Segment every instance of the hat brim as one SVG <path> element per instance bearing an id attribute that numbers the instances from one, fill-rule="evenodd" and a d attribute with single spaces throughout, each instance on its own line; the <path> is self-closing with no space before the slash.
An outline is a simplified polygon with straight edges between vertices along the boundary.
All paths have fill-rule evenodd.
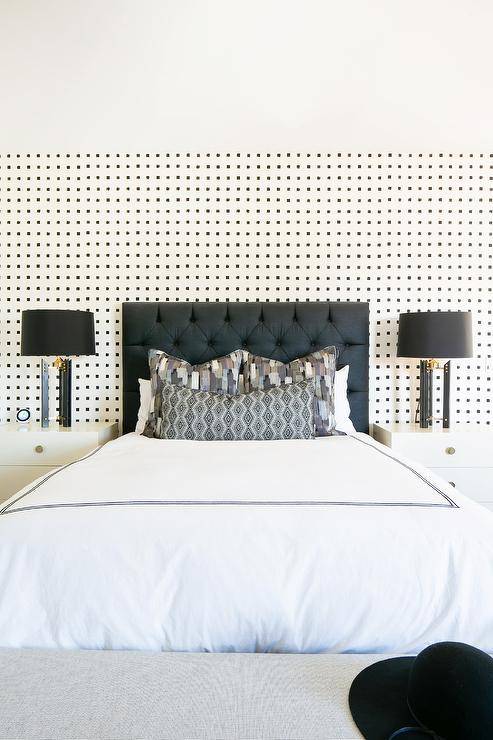
<path id="1" fill-rule="evenodd" d="M 397 730 L 403 727 L 416 727 L 417 723 L 410 712 L 407 703 L 407 694 L 410 671 L 414 661 L 414 657 L 390 658 L 376 663 L 362 670 L 352 682 L 349 693 L 349 707 L 354 720 L 358 728 L 366 740 L 387 740 Z M 423 740 L 426 734 L 418 730 L 404 734 L 403 740 Z"/>

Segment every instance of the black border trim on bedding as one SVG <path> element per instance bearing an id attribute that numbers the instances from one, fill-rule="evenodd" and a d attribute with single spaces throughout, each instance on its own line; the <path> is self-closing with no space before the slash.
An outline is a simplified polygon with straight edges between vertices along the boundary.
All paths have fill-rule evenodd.
<path id="1" fill-rule="evenodd" d="M 393 460 L 414 474 L 430 487 L 434 489 L 438 493 L 449 502 L 452 507 L 459 508 L 459 506 L 445 493 L 414 468 L 401 460 L 386 452 L 378 447 L 351 434 L 348 434 L 349 437 L 371 448 L 388 458 Z"/>
<path id="2" fill-rule="evenodd" d="M 214 500 L 201 501 L 197 500 L 138 500 L 116 501 L 83 502 L 43 504 L 19 507 L 15 509 L 10 508 L 27 496 L 35 491 L 51 478 L 62 471 L 95 455 L 103 446 L 97 448 L 83 458 L 69 463 L 53 471 L 23 494 L 0 510 L 0 516 L 9 514 L 42 509 L 107 507 L 114 506 L 148 506 L 152 505 L 161 506 L 320 506 L 390 507 L 435 508 L 461 508 L 449 496 L 411 466 L 383 450 L 379 447 L 352 434 L 347 434 L 352 439 L 361 443 L 400 465 L 412 473 L 445 499 L 447 503 L 387 502 L 337 501 L 315 501 L 303 500 L 281 501 L 227 500 L 218 501 Z"/>
<path id="3" fill-rule="evenodd" d="M 414 502 L 365 502 L 353 501 L 349 502 L 339 501 L 309 501 L 301 500 L 283 501 L 227 500 L 223 501 L 173 500 L 130 500 L 124 501 L 79 502 L 54 504 L 45 504 L 22 507 L 0 513 L 3 515 L 41 509 L 82 508 L 119 506 L 242 506 L 342 506 L 369 507 L 396 507 L 404 508 L 408 507 L 423 508 L 460 508 L 455 505 L 436 503 L 423 504 Z"/>
<path id="4" fill-rule="evenodd" d="M 12 502 L 8 503 L 4 508 L 0 510 L 0 515 L 11 513 L 24 510 L 23 508 L 16 509 L 12 511 L 8 511 L 9 508 L 27 496 L 32 493 L 57 474 L 68 468 L 85 460 L 90 458 L 103 448 L 103 444 L 93 450 L 87 455 L 57 468 L 48 474 L 27 491 Z M 41 506 L 35 507 L 30 508 L 41 508 Z"/>

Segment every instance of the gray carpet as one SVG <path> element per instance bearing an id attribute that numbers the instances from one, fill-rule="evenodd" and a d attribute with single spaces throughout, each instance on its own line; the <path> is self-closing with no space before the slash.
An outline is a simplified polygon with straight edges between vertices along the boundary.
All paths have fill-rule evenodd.
<path id="1" fill-rule="evenodd" d="M 11 740 L 22 738 L 77 740 L 183 739 L 248 740 L 339 740 L 361 737 L 353 723 L 347 707 L 347 694 L 352 679 L 363 667 L 388 656 L 332 655 L 196 654 L 138 652 L 8 650 L 3 648 L 0 652 L 0 683 L 1 689 L 0 738 Z"/>

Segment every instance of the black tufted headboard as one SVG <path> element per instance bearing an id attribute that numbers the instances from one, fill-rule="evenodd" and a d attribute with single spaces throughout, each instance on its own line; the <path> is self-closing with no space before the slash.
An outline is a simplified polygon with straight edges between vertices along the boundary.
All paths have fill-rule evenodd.
<path id="1" fill-rule="evenodd" d="M 353 423 L 358 431 L 368 432 L 368 419 L 369 309 L 367 303 L 353 302 L 298 302 L 294 303 L 224 302 L 164 302 L 156 303 L 123 303 L 123 434 L 134 430 L 137 418 L 139 403 L 139 378 L 149 378 L 148 350 L 152 348 L 160 349 L 195 364 L 227 354 L 241 347 L 263 356 L 284 361 L 289 361 L 317 349 L 333 344 L 339 349 L 338 368 L 349 363 L 349 399 Z"/>

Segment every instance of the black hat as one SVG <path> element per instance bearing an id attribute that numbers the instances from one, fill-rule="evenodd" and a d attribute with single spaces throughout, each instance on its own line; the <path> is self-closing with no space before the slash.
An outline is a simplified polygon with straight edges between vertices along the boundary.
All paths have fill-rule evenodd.
<path id="1" fill-rule="evenodd" d="M 438 740 L 493 740 L 493 658 L 483 651 L 466 644 L 455 642 L 441 642 L 427 647 L 418 656 L 388 659 L 373 664 L 358 674 L 352 683 L 349 694 L 349 704 L 353 719 L 366 740 L 420 740 L 434 738 Z"/>

